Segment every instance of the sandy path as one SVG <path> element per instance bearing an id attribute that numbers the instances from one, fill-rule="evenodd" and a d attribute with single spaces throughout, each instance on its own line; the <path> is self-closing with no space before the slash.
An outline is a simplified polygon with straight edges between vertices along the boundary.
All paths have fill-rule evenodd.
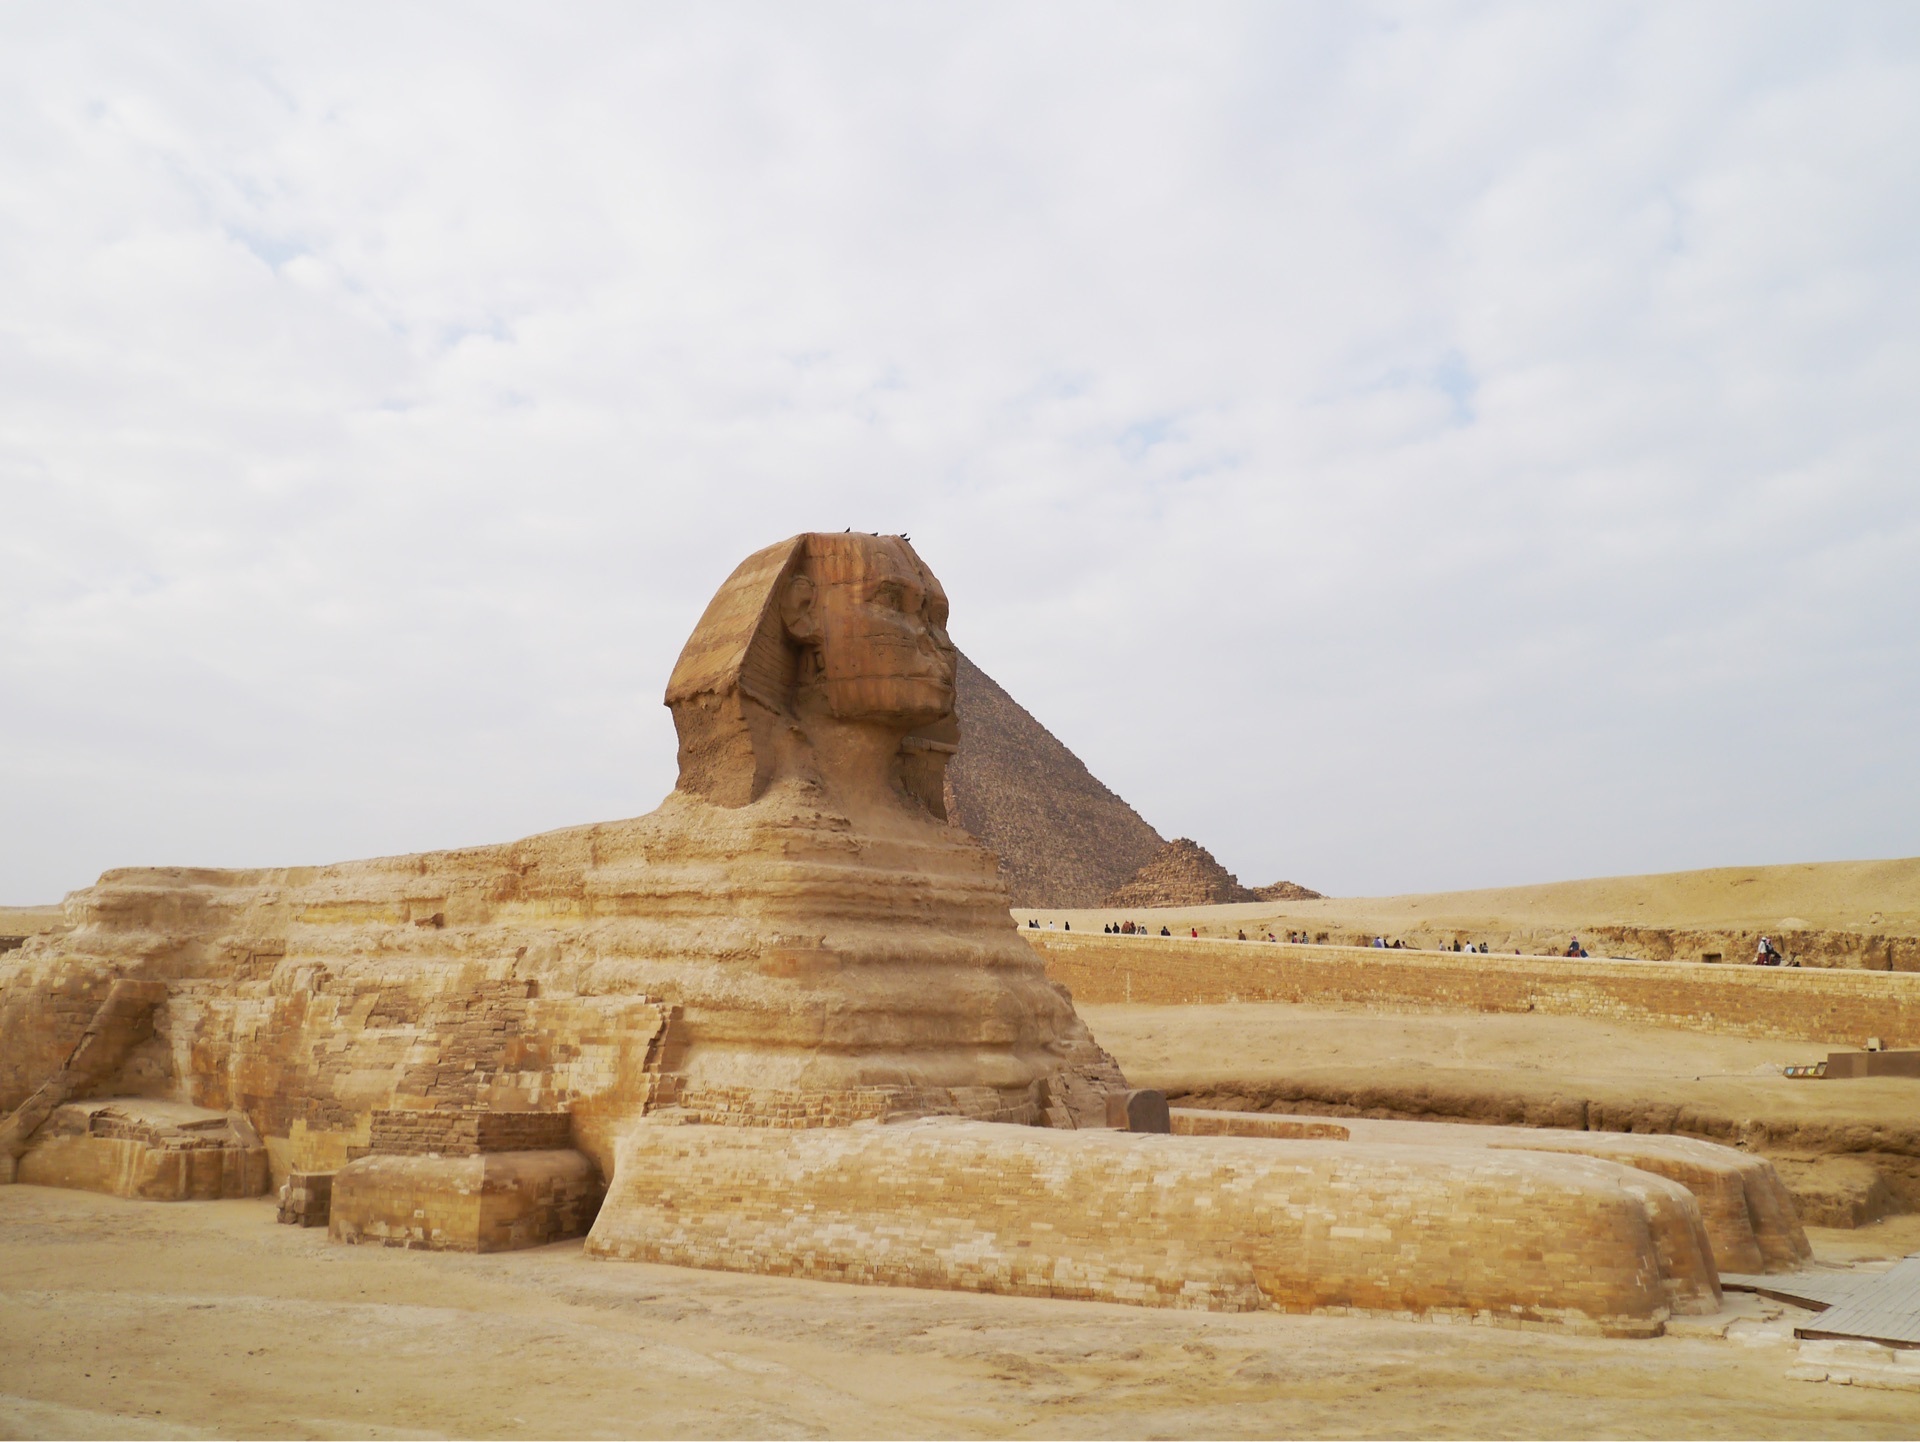
<path id="1" fill-rule="evenodd" d="M 1911 1436 L 1915 1396 L 1787 1381 L 1787 1349 L 1690 1336 L 1630 1342 L 1392 1321 L 1161 1312 L 1115 1306 L 864 1288 L 588 1261 L 574 1244 L 487 1259 L 345 1247 L 275 1223 L 265 1202 L 150 1205 L 33 1187 L 0 1188 L 0 1433 L 10 1436 L 539 1436 L 1420 1435 Z"/>

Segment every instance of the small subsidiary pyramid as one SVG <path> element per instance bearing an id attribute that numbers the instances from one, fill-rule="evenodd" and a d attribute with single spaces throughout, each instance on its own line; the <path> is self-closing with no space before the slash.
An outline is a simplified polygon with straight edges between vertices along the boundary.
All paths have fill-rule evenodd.
<path id="1" fill-rule="evenodd" d="M 1178 838 L 1168 843 L 1126 882 L 1105 897 L 1102 906 L 1145 908 L 1208 905 L 1266 900 L 1252 889 L 1246 888 L 1205 849 L 1189 838 Z"/>
<path id="2" fill-rule="evenodd" d="M 1289 881 L 1282 880 L 1267 886 L 1253 889 L 1256 897 L 1262 901 L 1286 901 L 1324 899 L 1324 894 Z"/>
<path id="3" fill-rule="evenodd" d="M 964 654 L 958 655 L 956 713 L 960 728 L 959 750 L 947 768 L 947 816 L 996 852 L 1015 907 L 1093 907 L 1162 849 L 1165 841 L 1128 803 L 1099 781 L 1069 749 Z"/>

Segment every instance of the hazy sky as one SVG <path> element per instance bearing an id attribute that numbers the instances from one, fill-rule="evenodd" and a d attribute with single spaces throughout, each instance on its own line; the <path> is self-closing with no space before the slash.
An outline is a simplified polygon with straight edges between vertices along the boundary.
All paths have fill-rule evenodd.
<path id="1" fill-rule="evenodd" d="M 0 12 L 0 902 L 45 902 L 117 865 L 307 863 L 506 838 L 651 809 L 674 782 L 666 673 L 706 598 L 746 552 L 803 529 L 907 531 L 952 595 L 955 640 L 1166 835 L 1193 835 L 1254 885 L 1282 876 L 1345 895 L 1768 861 L 1913 855 L 1920 837 L 1920 5 L 981 4 L 10 6 Z"/>

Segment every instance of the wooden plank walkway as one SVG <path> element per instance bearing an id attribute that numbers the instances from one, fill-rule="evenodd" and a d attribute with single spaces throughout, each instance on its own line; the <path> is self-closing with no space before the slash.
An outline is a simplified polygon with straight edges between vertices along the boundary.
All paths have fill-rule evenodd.
<path id="1" fill-rule="evenodd" d="M 1836 1302 L 1805 1326 L 1794 1329 L 1800 1338 L 1848 1338 L 1872 1340 L 1896 1346 L 1920 1347 L 1920 1255 L 1906 1259 L 1874 1277 L 1844 1300 Z"/>

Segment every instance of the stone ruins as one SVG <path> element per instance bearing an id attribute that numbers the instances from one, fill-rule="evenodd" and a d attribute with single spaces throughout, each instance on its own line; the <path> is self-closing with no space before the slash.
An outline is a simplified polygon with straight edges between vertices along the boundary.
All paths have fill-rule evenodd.
<path id="1" fill-rule="evenodd" d="M 328 1227 L 339 1240 L 488 1252 L 585 1234 L 591 1255 L 844 1280 L 1206 1308 L 1379 1311 L 1640 1335 L 1719 1304 L 1717 1245 L 1748 1267 L 1794 1265 L 1806 1244 L 1766 1165 L 1713 1146 L 1344 1132 L 1309 1122 L 1232 1135 L 1134 1095 L 1013 923 L 995 856 L 947 820 L 945 770 L 959 743 L 945 593 L 904 537 L 803 534 L 749 556 L 718 590 L 679 657 L 665 695 L 679 735 L 679 785 L 653 814 L 495 845 L 335 865 L 255 871 L 121 869 L 67 900 L 70 927 L 0 955 L 0 1177 L 163 1198 L 259 1194 L 279 1182 L 283 1221 Z"/>

